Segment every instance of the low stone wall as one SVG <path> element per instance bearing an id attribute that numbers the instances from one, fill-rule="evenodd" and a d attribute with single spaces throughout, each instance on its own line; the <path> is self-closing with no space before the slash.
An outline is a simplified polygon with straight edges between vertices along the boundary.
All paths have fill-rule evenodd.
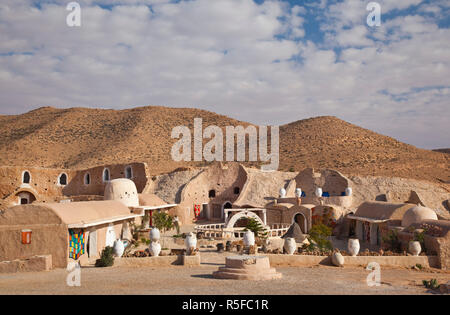
<path id="1" fill-rule="evenodd" d="M 8 273 L 25 272 L 29 272 L 48 271 L 52 269 L 52 255 L 40 255 L 38 256 L 34 256 L 27 259 L 7 261 L 0 262 L 0 273 Z"/>
<path id="2" fill-rule="evenodd" d="M 345 261 L 344 266 L 365 266 L 371 262 L 376 262 L 380 264 L 380 266 L 401 267 L 409 268 L 418 264 L 428 268 L 430 267 L 437 268 L 439 267 L 439 260 L 437 256 L 358 256 L 354 257 L 350 256 L 344 256 Z M 268 254 L 269 259 L 272 267 L 298 267 L 311 266 L 320 264 L 327 265 L 331 265 L 331 258 L 327 256 L 290 255 L 284 255 Z"/>
<path id="3" fill-rule="evenodd" d="M 200 255 L 191 256 L 179 255 L 172 255 L 170 256 L 146 257 L 128 257 L 116 258 L 115 261 L 114 266 L 119 266 L 142 267 L 165 267 L 175 265 L 195 266 L 200 265 Z"/>

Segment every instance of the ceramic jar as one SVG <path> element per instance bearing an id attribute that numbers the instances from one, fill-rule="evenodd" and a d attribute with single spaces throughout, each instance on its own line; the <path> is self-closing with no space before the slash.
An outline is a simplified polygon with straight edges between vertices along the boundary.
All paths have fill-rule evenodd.
<path id="1" fill-rule="evenodd" d="M 196 249 L 197 245 L 197 240 L 196 236 L 192 233 L 188 233 L 185 240 L 185 244 L 187 252 L 190 253 L 191 249 Z"/>
<path id="2" fill-rule="evenodd" d="M 420 242 L 416 241 L 413 241 L 409 242 L 409 252 L 414 256 L 418 256 L 421 252 L 422 248 L 421 247 Z"/>
<path id="3" fill-rule="evenodd" d="M 297 246 L 296 242 L 294 238 L 286 238 L 284 244 L 284 248 L 286 251 L 288 255 L 293 255 L 295 252 L 297 248 Z"/>
<path id="4" fill-rule="evenodd" d="M 254 246 L 255 244 L 255 237 L 253 232 L 248 230 L 244 235 L 243 240 L 244 246 L 248 247 L 249 246 Z"/>
<path id="5" fill-rule="evenodd" d="M 156 257 L 159 256 L 159 255 L 161 251 L 161 245 L 157 242 L 151 242 L 149 246 L 149 250 L 151 255 Z"/>
<path id="6" fill-rule="evenodd" d="M 318 198 L 322 197 L 323 193 L 323 192 L 322 188 L 316 188 L 315 194 Z"/>
<path id="7" fill-rule="evenodd" d="M 117 257 L 122 257 L 122 256 L 124 252 L 124 243 L 119 239 L 114 242 L 113 251 L 114 255 Z"/>
<path id="8" fill-rule="evenodd" d="M 160 233 L 159 229 L 155 228 L 152 228 L 150 232 L 150 240 L 154 242 L 160 240 Z"/>
<path id="9" fill-rule="evenodd" d="M 331 257 L 331 258 L 333 265 L 340 267 L 342 267 L 344 264 L 344 258 L 341 253 L 337 252 L 334 252 Z"/>
<path id="10" fill-rule="evenodd" d="M 357 256 L 360 250 L 360 246 L 359 239 L 351 239 L 351 237 L 348 241 L 348 251 L 350 255 L 354 257 Z"/>

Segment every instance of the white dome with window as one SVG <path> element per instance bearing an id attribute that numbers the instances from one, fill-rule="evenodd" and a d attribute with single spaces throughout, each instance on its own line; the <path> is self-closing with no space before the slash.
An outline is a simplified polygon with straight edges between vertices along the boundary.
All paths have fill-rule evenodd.
<path id="1" fill-rule="evenodd" d="M 139 207 L 139 199 L 137 189 L 135 183 L 131 180 L 123 178 L 119 179 L 115 179 L 108 182 L 105 187 L 104 196 L 104 200 L 115 200 L 120 201 L 124 204 L 129 207 Z"/>

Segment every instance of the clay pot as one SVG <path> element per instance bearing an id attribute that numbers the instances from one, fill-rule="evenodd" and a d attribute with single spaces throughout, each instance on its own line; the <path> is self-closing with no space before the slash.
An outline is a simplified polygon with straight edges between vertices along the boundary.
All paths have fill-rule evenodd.
<path id="1" fill-rule="evenodd" d="M 416 241 L 413 241 L 409 242 L 409 252 L 414 256 L 418 256 L 421 252 L 422 248 L 421 247 L 420 242 Z"/>
<path id="2" fill-rule="evenodd" d="M 149 250 L 151 255 L 156 257 L 159 256 L 159 255 L 161 251 L 161 245 L 157 242 L 151 242 L 149 246 Z"/>
<path id="3" fill-rule="evenodd" d="M 243 240 L 244 246 L 248 247 L 249 246 L 254 246 L 255 244 L 255 237 L 253 232 L 249 230 L 244 234 Z"/>
<path id="4" fill-rule="evenodd" d="M 155 228 L 152 228 L 150 232 L 150 240 L 154 242 L 160 240 L 160 233 L 159 229 Z"/>
<path id="5" fill-rule="evenodd" d="M 320 198 L 320 196 L 321 198 L 323 193 L 322 188 L 316 188 L 315 195 Z"/>
<path id="6" fill-rule="evenodd" d="M 122 257 L 125 248 L 123 242 L 119 239 L 114 242 L 113 250 L 113 254 L 117 257 Z"/>
<path id="7" fill-rule="evenodd" d="M 345 190 L 345 195 L 347 196 L 351 196 L 352 194 L 352 188 L 351 187 L 347 187 Z"/>
<path id="8" fill-rule="evenodd" d="M 341 253 L 337 252 L 336 252 L 331 255 L 331 258 L 333 265 L 340 267 L 342 267 L 344 264 L 344 258 Z"/>
<path id="9" fill-rule="evenodd" d="M 186 249 L 189 251 L 192 247 L 193 248 L 195 249 L 197 246 L 197 240 L 196 236 L 192 233 L 188 233 L 186 237 L 185 242 Z"/>
<path id="10" fill-rule="evenodd" d="M 294 238 L 286 238 L 284 244 L 284 248 L 286 251 L 288 255 L 293 255 L 295 253 L 296 249 L 296 242 Z"/>
<path id="11" fill-rule="evenodd" d="M 360 246 L 359 239 L 348 239 L 348 250 L 350 255 L 354 257 L 358 255 L 360 248 Z"/>

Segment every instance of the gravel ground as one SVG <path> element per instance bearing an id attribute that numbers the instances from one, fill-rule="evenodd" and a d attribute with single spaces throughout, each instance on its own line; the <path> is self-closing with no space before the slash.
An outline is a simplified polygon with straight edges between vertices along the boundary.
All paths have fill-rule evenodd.
<path id="1" fill-rule="evenodd" d="M 402 269 L 381 269 L 381 287 L 368 287 L 365 280 L 369 272 L 363 268 L 341 268 L 322 266 L 304 268 L 294 267 L 276 269 L 284 275 L 281 280 L 261 281 L 218 280 L 211 277 L 212 272 L 224 263 L 224 255 L 211 252 L 202 252 L 202 266 L 189 268 L 180 266 L 164 267 L 148 267 L 140 268 L 124 267 L 96 268 L 89 266 L 81 268 L 81 287 L 70 287 L 66 285 L 67 270 L 59 269 L 48 272 L 8 274 L 0 274 L 0 294 L 161 294 L 166 295 L 189 294 L 198 294 L 202 295 L 215 294 L 221 295 L 246 294 L 264 295 L 269 294 L 372 294 L 429 294 L 433 293 L 421 286 L 422 279 L 436 278 L 441 283 L 450 281 L 450 274 L 443 272 L 427 272 Z"/>

